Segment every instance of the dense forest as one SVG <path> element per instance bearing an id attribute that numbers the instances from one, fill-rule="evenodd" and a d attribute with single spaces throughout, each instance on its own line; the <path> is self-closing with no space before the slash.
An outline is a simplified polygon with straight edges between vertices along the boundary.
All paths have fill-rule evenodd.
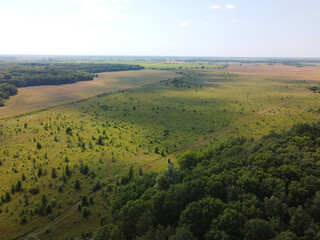
<path id="1" fill-rule="evenodd" d="M 273 132 L 257 141 L 250 139 L 239 138 L 230 140 L 217 146 L 213 146 L 204 151 L 195 152 L 190 150 L 184 153 L 178 160 L 179 168 L 176 168 L 168 159 L 168 169 L 160 174 L 155 172 L 134 174 L 132 167 L 127 175 L 123 176 L 115 189 L 114 194 L 105 193 L 106 201 L 110 204 L 112 211 L 112 218 L 101 216 L 101 227 L 94 235 L 94 239 L 167 239 L 171 240 L 186 239 L 204 239 L 208 240 L 233 239 L 263 240 L 268 239 L 319 239 L 320 232 L 320 122 L 312 125 L 306 124 L 295 125 L 291 130 L 280 133 Z"/>
<path id="2" fill-rule="evenodd" d="M 4 106 L 4 101 L 5 99 L 9 99 L 9 97 L 17 94 L 18 92 L 17 88 L 15 88 L 17 87 L 11 84 L 3 83 L 4 84 L 0 84 L 0 107 L 3 106 Z"/>
<path id="3" fill-rule="evenodd" d="M 139 70 L 144 68 L 138 65 L 118 64 L 96 63 L 54 63 L 50 64 L 44 63 L 2 63 L 0 66 L 0 83 L 8 83 L 16 86 L 17 87 L 36 86 L 43 85 L 57 85 L 70 83 L 74 83 L 80 81 L 84 81 L 93 80 L 93 73 L 108 72 L 132 70 Z"/>

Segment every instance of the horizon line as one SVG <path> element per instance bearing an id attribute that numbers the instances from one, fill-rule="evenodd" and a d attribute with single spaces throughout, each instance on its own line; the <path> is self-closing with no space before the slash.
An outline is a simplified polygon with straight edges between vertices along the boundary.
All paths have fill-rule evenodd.
<path id="1" fill-rule="evenodd" d="M 24 56 L 35 57 L 39 56 L 46 57 L 95 57 L 152 57 L 156 57 L 177 58 L 217 58 L 215 59 L 224 58 L 222 59 L 231 58 L 241 58 L 270 59 L 274 58 L 279 59 L 320 59 L 320 57 L 315 57 L 297 56 L 293 57 L 279 56 L 207 56 L 193 55 L 195 56 L 189 55 L 120 55 L 88 54 L 1 54 L 0 52 L 0 57 L 17 56 Z"/>

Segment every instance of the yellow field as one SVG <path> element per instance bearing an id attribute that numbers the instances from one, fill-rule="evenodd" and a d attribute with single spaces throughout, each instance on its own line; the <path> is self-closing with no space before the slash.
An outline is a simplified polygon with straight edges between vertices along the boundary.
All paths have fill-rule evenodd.
<path id="1" fill-rule="evenodd" d="M 6 102 L 6 106 L 0 108 L 0 118 L 4 118 L 52 106 L 65 103 L 85 99 L 100 94 L 108 92 L 113 92 L 142 85 L 145 84 L 157 82 L 175 77 L 175 73 L 171 71 L 151 70 L 141 70 L 137 71 L 132 71 L 112 72 L 100 73 L 99 76 L 92 81 L 85 81 L 74 84 L 68 84 L 53 86 L 40 86 L 20 88 L 18 95 L 12 97 Z"/>

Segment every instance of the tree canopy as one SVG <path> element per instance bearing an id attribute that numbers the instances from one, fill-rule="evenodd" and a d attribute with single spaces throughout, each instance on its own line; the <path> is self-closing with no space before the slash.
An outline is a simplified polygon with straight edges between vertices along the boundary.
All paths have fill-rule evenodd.
<path id="1" fill-rule="evenodd" d="M 138 65 L 120 64 L 98 63 L 2 63 L 0 66 L 0 83 L 7 83 L 20 87 L 44 85 L 57 85 L 70 83 L 74 83 L 80 81 L 84 81 L 93 80 L 93 73 L 108 72 L 132 70 L 139 70 L 145 68 Z"/>
<path id="2" fill-rule="evenodd" d="M 4 105 L 4 101 L 5 99 L 9 99 L 9 97 L 17 94 L 18 92 L 17 88 L 14 85 L 6 83 L 2 83 L 4 84 L 0 84 L 0 106 L 2 106 Z"/>
<path id="3" fill-rule="evenodd" d="M 112 197 L 107 197 L 111 204 L 113 216 L 111 222 L 101 228 L 95 235 L 95 239 L 112 239 L 115 230 L 125 239 L 229 239 L 318 239 L 320 230 L 320 164 L 319 160 L 320 134 L 320 122 L 312 125 L 306 124 L 298 124 L 288 131 L 280 133 L 273 132 L 257 141 L 242 138 L 232 139 L 217 146 L 211 146 L 207 150 L 198 152 L 187 151 L 178 161 L 180 169 L 176 168 L 170 163 L 167 171 L 160 173 L 151 172 L 142 176 L 136 176 L 129 182 L 119 186 Z"/>

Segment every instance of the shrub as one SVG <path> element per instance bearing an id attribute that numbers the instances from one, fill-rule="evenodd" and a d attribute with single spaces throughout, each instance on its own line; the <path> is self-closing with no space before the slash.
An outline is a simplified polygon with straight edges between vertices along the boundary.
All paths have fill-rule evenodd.
<path id="1" fill-rule="evenodd" d="M 81 189 L 80 185 L 80 181 L 77 179 L 75 182 L 74 189 L 76 190 L 80 190 Z"/>
<path id="2" fill-rule="evenodd" d="M 55 168 L 52 168 L 51 173 L 51 177 L 54 179 L 57 177 L 56 170 Z"/>
<path id="3" fill-rule="evenodd" d="M 83 207 L 82 210 L 82 216 L 86 218 L 90 215 L 90 213 L 89 209 L 88 209 L 85 207 Z"/>
<path id="4" fill-rule="evenodd" d="M 72 131 L 71 127 L 67 127 L 66 130 L 66 134 L 72 136 Z"/>
<path id="5" fill-rule="evenodd" d="M 154 149 L 154 153 L 159 154 L 159 149 L 157 145 Z"/>
<path id="6" fill-rule="evenodd" d="M 99 180 L 98 180 L 94 186 L 93 186 L 92 190 L 95 191 L 100 190 L 102 187 Z"/>
<path id="7" fill-rule="evenodd" d="M 51 204 L 48 204 L 46 207 L 46 214 L 51 214 L 52 212 L 52 208 Z"/>
<path id="8" fill-rule="evenodd" d="M 88 206 L 89 204 L 87 196 L 82 196 L 81 202 L 81 206 Z"/>
<path id="9" fill-rule="evenodd" d="M 38 142 L 37 142 L 36 146 L 38 150 L 41 150 L 42 149 L 42 145 Z"/>
<path id="10" fill-rule="evenodd" d="M 38 187 L 33 187 L 29 189 L 29 193 L 33 195 L 35 195 L 39 193 L 40 191 Z"/>
<path id="11" fill-rule="evenodd" d="M 26 216 L 23 216 L 20 222 L 21 225 L 22 223 L 22 225 L 27 223 L 27 219 Z"/>
<path id="12" fill-rule="evenodd" d="M 9 192 L 7 191 L 4 198 L 4 201 L 7 203 L 11 201 L 11 196 Z"/>

